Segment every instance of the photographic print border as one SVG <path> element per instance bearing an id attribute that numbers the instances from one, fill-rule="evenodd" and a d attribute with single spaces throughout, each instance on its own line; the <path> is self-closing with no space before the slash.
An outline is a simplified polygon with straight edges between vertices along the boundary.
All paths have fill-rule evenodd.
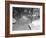
<path id="1" fill-rule="evenodd" d="M 25 2 L 13 1 L 5 1 L 5 37 L 14 37 L 23 36 L 27 36 L 40 35 L 44 35 L 45 33 L 45 7 L 44 3 L 40 3 L 30 2 Z M 10 34 L 10 4 L 15 4 L 28 5 L 36 5 L 43 6 L 43 12 L 42 10 L 43 14 L 42 19 L 43 20 L 42 25 L 42 32 L 40 33 L 41 32 L 35 33 L 29 33 L 17 34 Z"/>

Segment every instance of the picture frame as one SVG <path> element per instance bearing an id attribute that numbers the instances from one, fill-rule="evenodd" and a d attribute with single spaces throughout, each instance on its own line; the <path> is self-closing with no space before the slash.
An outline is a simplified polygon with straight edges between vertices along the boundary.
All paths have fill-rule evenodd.
<path id="1" fill-rule="evenodd" d="M 5 37 L 18 37 L 18 36 L 34 36 L 34 35 L 44 35 L 45 34 L 45 6 L 44 3 L 36 3 L 36 2 L 5 1 Z M 39 27 L 36 28 L 36 27 L 33 26 L 33 24 L 31 28 L 29 23 L 30 22 L 31 24 L 34 23 L 36 26 L 38 23 Z M 22 20 L 22 21 L 18 19 L 23 19 L 21 18 L 23 16 L 24 19 L 28 19 L 28 21 L 25 22 L 25 20 Z M 35 24 L 35 21 L 32 21 L 32 18 L 33 18 L 33 20 L 37 20 L 36 22 L 36 24 Z M 28 18 L 31 18 L 31 22 L 30 21 Z M 38 20 L 36 19 L 40 19 L 41 21 Z M 37 14 L 34 13 L 39 12 Z M 17 20 L 18 22 L 16 22 L 16 20 Z M 17 23 L 14 23 L 14 21 Z M 29 28 L 26 28 L 26 27 L 29 27 Z M 14 18 L 16 19 L 15 21 Z M 26 15 L 26 17 L 24 15 Z M 28 17 L 28 16 L 30 16 L 30 17 Z M 33 16 L 35 16 L 34 18 Z M 28 18 L 26 18 L 26 17 L 28 17 Z M 25 24 L 24 26 L 23 24 Z M 22 29 L 21 26 L 22 26 Z M 25 10 L 25 9 L 27 9 Z M 14 11 L 14 10 L 16 10 Z M 36 10 L 38 10 L 36 11 Z M 30 14 L 30 13 L 32 13 Z M 16 15 L 16 14 L 18 14 Z M 27 16 L 27 15 L 29 15 Z M 20 24 L 20 26 L 19 25 Z M 27 25 L 29 25 L 27 26 Z M 35 15 L 34 14 L 35 14 Z M 36 17 L 36 18 L 35 18 Z M 21 21 L 21 22 L 20 21 Z M 28 22 L 29 21 L 29 22 Z M 38 21 L 38 22 L 37 21 Z M 28 22 L 28 23 L 27 23 Z M 26 25 L 26 26 L 25 25 Z M 40 29 L 39 28 L 40 28 Z M 39 30 L 38 30 L 39 29 Z"/>

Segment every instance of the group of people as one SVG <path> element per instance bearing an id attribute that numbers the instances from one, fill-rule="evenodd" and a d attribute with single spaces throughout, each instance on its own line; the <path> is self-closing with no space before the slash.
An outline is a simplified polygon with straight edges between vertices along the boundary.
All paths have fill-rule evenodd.
<path id="1" fill-rule="evenodd" d="M 34 9 L 33 8 L 13 8 L 13 24 L 15 24 L 14 27 L 16 27 L 15 29 L 17 30 L 31 30 L 32 28 L 35 28 L 31 26 L 34 26 L 38 24 L 34 24 L 34 23 L 39 23 L 39 19 L 38 19 L 40 16 L 37 15 L 36 14 L 33 14 L 33 11 Z M 37 21 L 36 19 L 38 19 Z M 36 20 L 36 21 L 35 20 Z M 33 21 L 34 21 L 34 22 Z"/>

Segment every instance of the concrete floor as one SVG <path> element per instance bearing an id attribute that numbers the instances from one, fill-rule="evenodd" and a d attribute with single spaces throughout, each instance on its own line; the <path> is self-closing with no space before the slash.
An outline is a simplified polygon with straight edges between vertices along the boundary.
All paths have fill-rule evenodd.
<path id="1" fill-rule="evenodd" d="M 31 21 L 31 20 L 24 16 L 23 17 L 18 20 L 17 20 L 15 24 L 13 24 L 13 30 L 30 30 L 29 26 L 27 25 L 32 22 Z"/>
<path id="2" fill-rule="evenodd" d="M 40 20 L 38 19 L 34 21 L 30 21 L 32 20 L 24 16 L 23 17 L 16 21 L 17 22 L 13 24 L 13 30 L 20 30 L 18 31 L 23 30 L 39 30 L 40 28 Z"/>

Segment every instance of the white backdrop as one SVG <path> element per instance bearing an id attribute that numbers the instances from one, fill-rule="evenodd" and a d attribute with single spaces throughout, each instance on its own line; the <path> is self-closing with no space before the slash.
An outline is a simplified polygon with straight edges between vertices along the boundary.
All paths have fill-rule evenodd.
<path id="1" fill-rule="evenodd" d="M 5 0 L 0 0 L 0 38 L 5 38 L 4 36 L 5 36 Z M 27 37 L 16 37 L 16 38 L 46 38 L 46 35 L 40 35 L 40 36 L 27 36 Z M 32 0 L 33 2 L 44 2 L 45 3 L 45 0 Z M 25 0 L 25 1 L 30 1 L 31 2 L 30 0 Z M 46 25 L 45 25 L 45 30 L 46 30 Z M 21 1 L 24 1 L 24 0 Z M 46 15 L 45 15 L 46 18 Z M 19 0 L 20 1 L 20 0 Z M 46 14 L 46 13 L 45 13 Z M 46 21 L 46 20 L 45 21 Z M 46 32 L 46 31 L 45 32 Z M 46 34 L 46 33 L 45 33 Z M 15 38 L 15 37 L 14 37 Z"/>

